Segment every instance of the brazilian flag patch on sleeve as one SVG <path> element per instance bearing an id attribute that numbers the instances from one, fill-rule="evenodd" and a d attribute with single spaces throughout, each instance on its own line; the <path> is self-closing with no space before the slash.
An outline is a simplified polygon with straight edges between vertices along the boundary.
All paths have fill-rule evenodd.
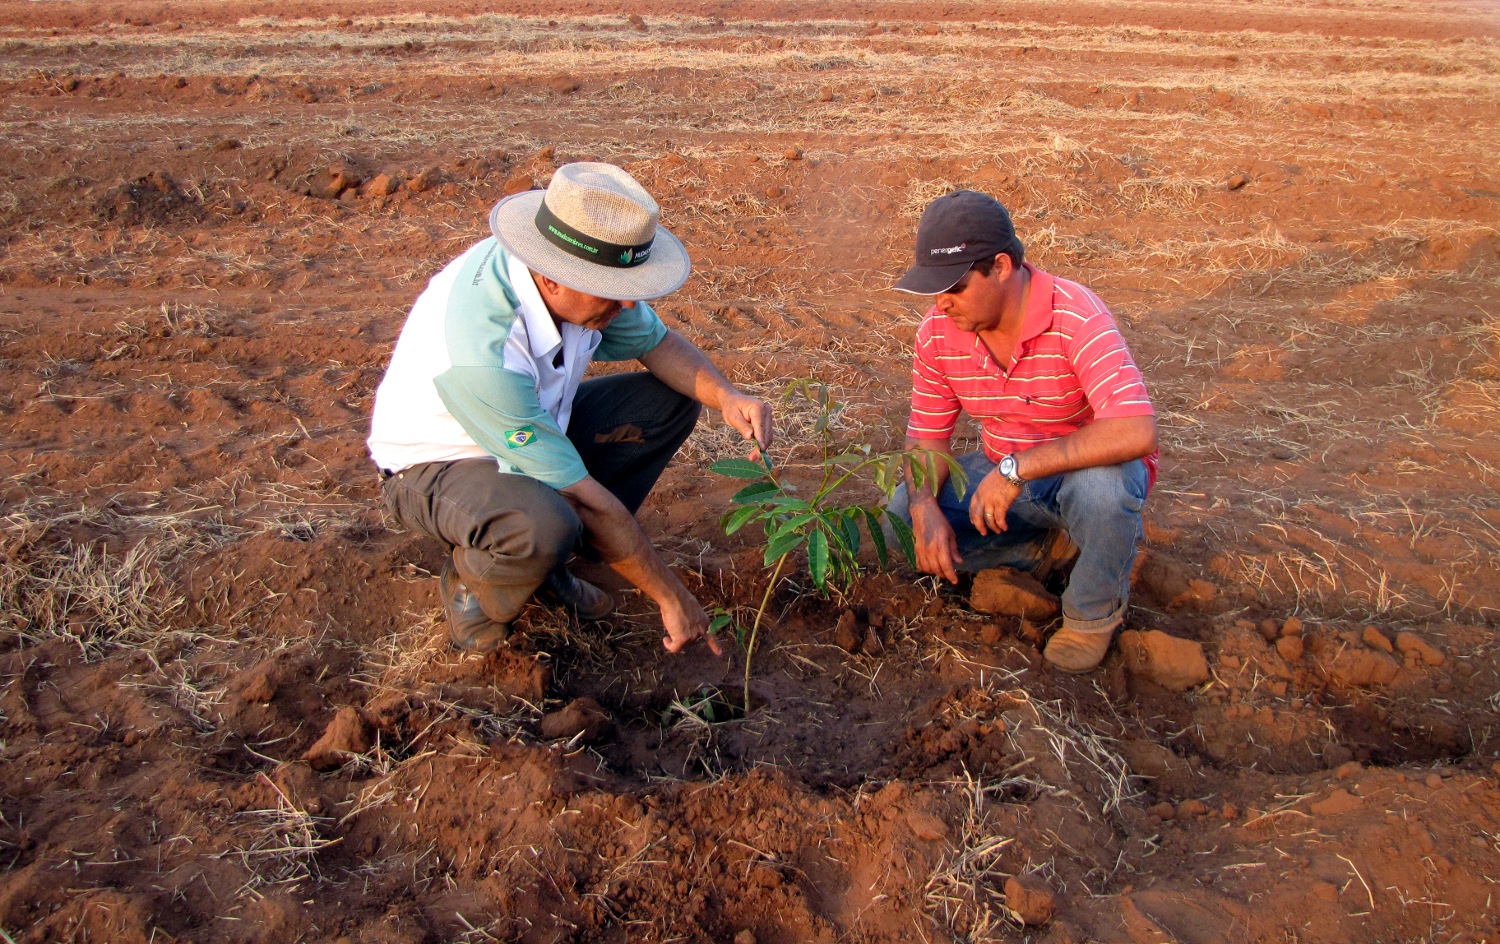
<path id="1" fill-rule="evenodd" d="M 533 441 L 536 435 L 533 425 L 527 425 L 513 430 L 505 431 L 505 440 L 508 448 L 514 449 L 524 447 Z"/>

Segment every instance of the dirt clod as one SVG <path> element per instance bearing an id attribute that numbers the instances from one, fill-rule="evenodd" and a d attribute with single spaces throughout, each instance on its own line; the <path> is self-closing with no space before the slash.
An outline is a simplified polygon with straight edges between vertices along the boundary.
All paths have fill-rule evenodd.
<path id="1" fill-rule="evenodd" d="M 593 698 L 583 697 L 574 700 L 562 709 L 544 715 L 540 723 L 542 736 L 550 740 L 579 738 L 580 742 L 591 744 L 601 740 L 613 728 L 613 720 Z"/>
<path id="2" fill-rule="evenodd" d="M 1363 799 L 1342 788 L 1334 789 L 1326 798 L 1312 802 L 1309 808 L 1314 815 L 1337 815 L 1350 812 L 1359 808 L 1365 803 Z"/>
<path id="3" fill-rule="evenodd" d="M 1146 555 L 1140 564 L 1137 579 L 1139 586 L 1171 609 L 1200 607 L 1213 601 L 1217 595 L 1217 589 L 1213 583 L 1195 575 L 1187 564 L 1162 554 L 1153 553 Z"/>
<path id="4" fill-rule="evenodd" d="M 803 148 L 795 146 L 789 146 L 784 150 L 783 155 L 786 160 L 791 161 L 798 161 L 802 159 L 804 155 Z"/>
<path id="5" fill-rule="evenodd" d="M 371 179 L 364 187 L 364 193 L 369 196 L 384 197 L 394 194 L 401 186 L 402 180 L 389 174 L 383 173 Z"/>
<path id="6" fill-rule="evenodd" d="M 1398 633 L 1395 643 L 1395 648 L 1399 650 L 1409 658 L 1415 657 L 1420 659 L 1426 665 L 1435 667 L 1443 665 L 1447 659 L 1443 653 L 1420 636 L 1408 631 Z"/>
<path id="7" fill-rule="evenodd" d="M 347 165 L 339 164 L 319 169 L 310 174 L 300 191 L 306 195 L 323 200 L 335 200 L 342 196 L 345 192 L 358 187 L 364 180 L 359 171 Z"/>
<path id="8" fill-rule="evenodd" d="M 970 598 L 970 606 L 977 611 L 1017 617 L 1026 617 L 1037 621 L 1050 619 L 1059 612 L 1060 604 L 1058 599 L 1029 574 L 1009 568 L 982 570 L 975 576 Z"/>
<path id="9" fill-rule="evenodd" d="M 407 181 L 406 188 L 415 193 L 423 193 L 433 188 L 441 179 L 441 172 L 439 168 L 431 167 L 423 170 Z"/>
<path id="10" fill-rule="evenodd" d="M 834 638 L 835 644 L 845 651 L 852 654 L 859 650 L 861 643 L 861 638 L 857 630 L 858 626 L 857 616 L 853 610 L 845 610 L 840 616 L 834 630 Z"/>
<path id="11" fill-rule="evenodd" d="M 1391 641 L 1374 626 L 1365 626 L 1361 638 L 1365 645 L 1373 649 L 1389 654 L 1394 652 L 1394 647 Z"/>
<path id="12" fill-rule="evenodd" d="M 1128 630 L 1120 635 L 1119 647 L 1125 658 L 1128 671 L 1134 676 L 1143 678 L 1170 691 L 1183 692 L 1208 680 L 1209 671 L 1202 644 L 1194 641 L 1171 636 L 1158 630 L 1142 631 Z"/>
<path id="13" fill-rule="evenodd" d="M 927 841 L 939 841 L 946 838 L 949 832 L 947 824 L 939 817 L 929 812 L 920 810 L 913 810 L 906 815 L 907 823 L 918 838 Z"/>
<path id="14" fill-rule="evenodd" d="M 1179 803 L 1175 811 L 1175 819 L 1186 820 L 1206 815 L 1210 810 L 1207 804 L 1200 800 L 1190 798 Z"/>
<path id="15" fill-rule="evenodd" d="M 1299 661 L 1303 657 L 1305 645 L 1302 636 L 1283 636 L 1276 641 L 1275 648 L 1285 662 L 1292 663 Z"/>
<path id="16" fill-rule="evenodd" d="M 365 753 L 373 746 L 373 728 L 356 707 L 344 707 L 339 710 L 322 735 L 301 757 L 315 770 L 324 771 L 339 768 L 353 756 Z"/>
<path id="17" fill-rule="evenodd" d="M 1028 926 L 1040 926 L 1050 921 L 1056 913 L 1056 899 L 1051 889 L 1040 880 L 1031 876 L 1012 876 L 1006 880 L 1005 887 L 1006 905 Z"/>
<path id="18" fill-rule="evenodd" d="M 273 667 L 267 665 L 250 670 L 238 686 L 238 693 L 243 702 L 263 704 L 271 702 L 275 696 L 278 686 Z"/>
<path id="19" fill-rule="evenodd" d="M 534 179 L 529 173 L 517 172 L 509 177 L 502 186 L 501 195 L 508 196 L 529 191 L 535 188 L 536 184 Z"/>
<path id="20" fill-rule="evenodd" d="M 1401 667 L 1396 661 L 1383 653 L 1369 650 L 1345 648 L 1321 669 L 1336 684 L 1349 688 L 1365 688 L 1390 684 L 1395 678 Z"/>

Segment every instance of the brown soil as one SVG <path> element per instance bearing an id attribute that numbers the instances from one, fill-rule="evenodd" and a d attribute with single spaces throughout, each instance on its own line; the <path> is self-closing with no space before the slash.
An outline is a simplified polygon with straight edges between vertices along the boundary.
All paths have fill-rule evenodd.
<path id="1" fill-rule="evenodd" d="M 1495 940 L 1500 859 L 1500 645 L 1500 179 L 1500 22 L 1487 2 L 663 4 L 419 2 L 298 3 L 299 18 L 247 3 L 0 4 L 0 499 L 4 504 L 0 629 L 0 938 L 21 941 L 1271 941 Z M 664 654 L 649 605 L 616 585 L 623 611 L 600 628 L 534 609 L 511 647 L 485 659 L 445 651 L 436 588 L 439 548 L 386 526 L 363 444 L 372 395 L 408 306 L 430 274 L 479 237 L 491 201 L 581 157 L 617 161 L 646 183 L 695 257 L 694 278 L 659 309 L 745 385 L 775 397 L 792 377 L 819 375 L 849 402 L 838 434 L 889 449 L 903 420 L 915 305 L 885 288 L 903 267 L 921 206 L 950 187 L 970 184 L 1007 200 L 1036 263 L 1090 284 L 1112 305 L 1152 388 L 1163 428 L 1163 460 L 1131 622 L 1133 648 L 1082 678 L 1049 672 L 1038 652 L 1052 625 L 970 609 L 966 589 L 938 588 L 905 572 L 867 577 L 845 601 L 821 602 L 797 576 L 779 586 L 743 715 L 742 655 Z M 641 512 L 646 527 L 708 606 L 752 606 L 765 579 L 752 535 L 718 530 L 735 485 L 705 471 L 736 446 L 709 417 Z M 806 468 L 810 413 L 781 403 L 782 464 Z"/>

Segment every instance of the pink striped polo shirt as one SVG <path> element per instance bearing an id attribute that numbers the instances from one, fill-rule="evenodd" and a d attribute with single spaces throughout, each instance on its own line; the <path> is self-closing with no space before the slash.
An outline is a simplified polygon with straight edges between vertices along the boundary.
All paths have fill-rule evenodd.
<path id="1" fill-rule="evenodd" d="M 975 333 L 962 331 L 935 307 L 928 312 L 918 330 L 915 344 L 912 407 L 907 436 L 916 439 L 950 439 L 961 408 L 981 422 L 984 452 L 993 461 L 1067 435 L 1097 418 L 1154 415 L 1145 384 L 1107 308 L 1092 291 L 1071 281 L 1055 277 L 1026 263 L 1031 279 L 1030 292 L 1015 359 L 1010 365 L 1000 365 Z M 1145 457 L 1150 484 L 1156 480 L 1158 454 Z"/>

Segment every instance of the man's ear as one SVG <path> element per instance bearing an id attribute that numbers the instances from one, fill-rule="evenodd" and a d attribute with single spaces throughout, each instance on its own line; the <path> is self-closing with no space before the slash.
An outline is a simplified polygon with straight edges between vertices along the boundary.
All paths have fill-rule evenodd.
<path id="1" fill-rule="evenodd" d="M 1014 264 L 1011 258 L 1007 253 L 997 253 L 994 259 L 994 265 L 993 272 L 998 276 L 1000 281 L 1004 281 L 1014 272 L 1015 268 Z"/>
<path id="2" fill-rule="evenodd" d="M 540 293 L 546 298 L 554 297 L 560 284 L 540 273 L 532 271 L 533 279 Z"/>

